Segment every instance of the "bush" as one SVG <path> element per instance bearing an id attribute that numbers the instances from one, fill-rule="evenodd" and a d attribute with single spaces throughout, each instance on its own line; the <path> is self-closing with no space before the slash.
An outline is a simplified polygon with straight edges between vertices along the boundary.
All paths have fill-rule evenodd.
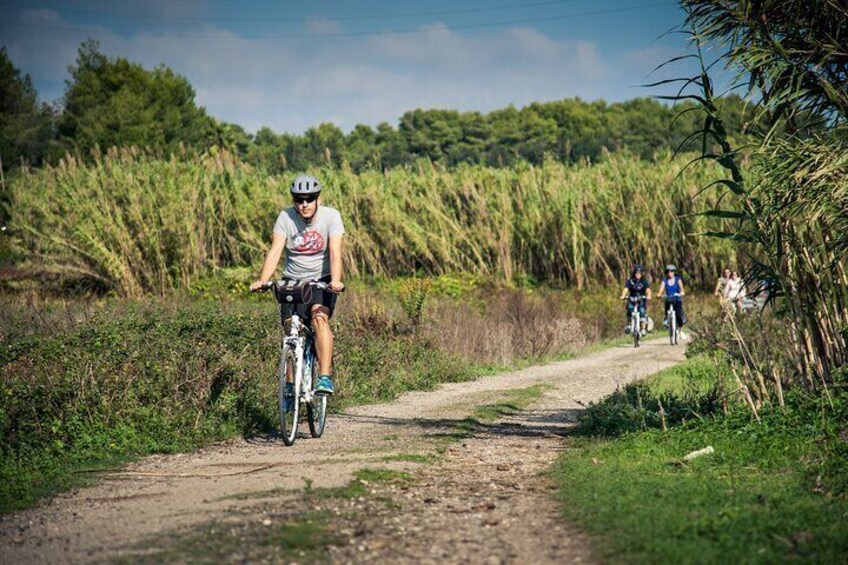
<path id="1" fill-rule="evenodd" d="M 578 433 L 583 435 L 613 437 L 632 432 L 650 429 L 663 429 L 684 423 L 688 420 L 706 418 L 723 412 L 727 407 L 726 401 L 727 397 L 722 368 L 703 358 L 697 358 L 656 375 L 650 380 L 627 384 L 599 402 L 589 404 L 579 417 Z"/>

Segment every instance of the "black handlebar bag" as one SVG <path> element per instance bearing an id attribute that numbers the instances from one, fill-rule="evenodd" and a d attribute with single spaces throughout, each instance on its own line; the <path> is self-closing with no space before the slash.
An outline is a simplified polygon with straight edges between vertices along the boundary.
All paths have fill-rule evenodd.
<path id="1" fill-rule="evenodd" d="M 318 289 L 311 285 L 295 281 L 285 281 L 275 287 L 275 294 L 281 308 L 281 316 L 284 324 L 290 319 L 295 307 L 298 314 L 308 327 L 311 322 L 311 306 L 317 304 L 329 307 L 331 318 L 334 311 L 336 300 L 335 293 Z M 329 283 L 329 277 L 324 277 L 319 282 Z"/>
<path id="2" fill-rule="evenodd" d="M 300 284 L 294 281 L 287 281 L 274 287 L 276 298 L 281 305 L 288 305 L 292 306 L 303 305 L 307 305 L 311 303 L 313 298 L 313 286 L 306 284 Z"/>

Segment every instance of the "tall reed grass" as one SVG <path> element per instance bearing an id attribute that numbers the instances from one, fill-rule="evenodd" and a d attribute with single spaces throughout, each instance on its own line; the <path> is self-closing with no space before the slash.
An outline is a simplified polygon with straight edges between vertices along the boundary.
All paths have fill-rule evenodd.
<path id="1" fill-rule="evenodd" d="M 588 283 L 617 281 L 637 261 L 655 269 L 665 262 L 675 262 L 696 281 L 709 277 L 735 256 L 731 243 L 688 236 L 696 232 L 721 229 L 722 219 L 693 216 L 692 195 L 718 176 L 713 165 L 691 167 L 682 174 L 683 162 L 664 158 L 652 164 L 617 153 L 594 165 L 567 165 L 550 160 L 539 166 L 520 164 L 507 170 L 467 165 L 450 171 L 423 160 L 413 167 L 356 174 L 346 167 L 312 170 L 325 184 L 325 202 L 340 209 L 347 226 L 346 265 L 354 276 L 465 273 L 510 282 L 553 282 L 585 287 Z M 287 178 L 273 177 L 224 153 L 162 157 L 131 149 L 113 150 L 88 165 L 68 156 L 60 165 L 20 175 L 11 186 L 11 226 L 16 246 L 41 270 L 94 279 L 123 295 L 136 296 L 149 292 L 164 294 L 187 286 L 201 273 L 216 266 L 251 265 L 258 271 L 276 215 L 287 203 Z"/>

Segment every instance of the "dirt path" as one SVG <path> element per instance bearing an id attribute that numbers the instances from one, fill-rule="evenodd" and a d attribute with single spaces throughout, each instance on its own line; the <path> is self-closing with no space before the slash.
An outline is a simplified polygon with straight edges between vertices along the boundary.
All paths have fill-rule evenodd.
<path id="1" fill-rule="evenodd" d="M 655 340 L 638 349 L 627 346 L 616 347 L 581 358 L 443 387 L 434 392 L 407 394 L 391 404 L 361 407 L 331 418 L 324 438 L 315 441 L 302 436 L 293 448 L 284 448 L 279 440 L 234 441 L 184 455 L 151 457 L 111 475 L 97 486 L 65 494 L 40 507 L 3 518 L 0 522 L 0 563 L 77 563 L 117 559 L 198 560 L 197 555 L 160 553 L 168 543 L 203 529 L 225 528 L 231 540 L 284 520 L 291 500 L 303 500 L 304 488 L 344 487 L 364 467 L 413 472 L 413 482 L 368 484 L 369 494 L 340 500 L 323 499 L 311 509 L 332 515 L 336 544 L 329 549 L 332 562 L 396 561 L 413 563 L 442 561 L 479 563 L 588 561 L 587 542 L 560 520 L 550 486 L 541 474 L 566 446 L 561 434 L 574 420 L 582 403 L 598 399 L 622 384 L 682 361 L 683 349 Z M 545 384 L 544 395 L 527 410 L 475 430 L 470 435 L 452 443 L 445 440 L 478 405 L 496 402 L 508 391 L 537 385 Z M 281 556 L 243 554 L 238 546 L 222 550 L 230 561 L 279 561 Z"/>

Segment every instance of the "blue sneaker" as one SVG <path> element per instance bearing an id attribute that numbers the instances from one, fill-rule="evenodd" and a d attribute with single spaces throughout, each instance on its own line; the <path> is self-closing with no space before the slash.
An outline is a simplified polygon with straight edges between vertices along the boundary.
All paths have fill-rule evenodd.
<path id="1" fill-rule="evenodd" d="M 318 379 L 315 389 L 316 394 L 333 395 L 334 391 L 332 379 L 331 379 L 330 375 L 321 375 Z"/>
<path id="2" fill-rule="evenodd" d="M 293 383 L 286 383 L 285 387 L 284 396 L 284 408 L 285 412 L 294 412 L 294 407 L 295 397 Z"/>

